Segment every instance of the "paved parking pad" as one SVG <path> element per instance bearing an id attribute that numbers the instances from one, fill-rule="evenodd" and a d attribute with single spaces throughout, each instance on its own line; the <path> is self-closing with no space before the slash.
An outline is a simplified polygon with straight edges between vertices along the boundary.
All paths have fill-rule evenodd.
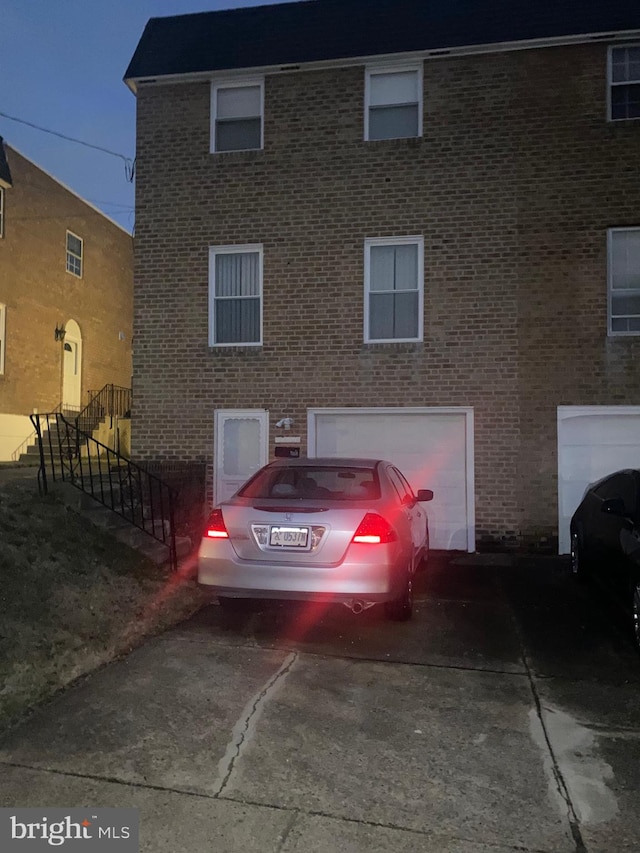
<path id="1" fill-rule="evenodd" d="M 127 659 L 105 669 L 64 693 L 0 744 L 0 761 L 186 792 L 216 795 L 227 767 L 220 766 L 246 705 L 251 704 L 278 671 L 287 653 L 242 647 L 228 648 L 159 639 L 134 652 Z"/>
<path id="2" fill-rule="evenodd" d="M 70 688 L 0 740 L 0 806 L 138 806 L 141 811 L 141 849 L 147 853 L 210 853 L 310 853 L 389 851 L 432 853 L 628 853 L 638 849 L 640 769 L 640 663 L 593 593 L 571 584 L 561 563 L 536 561 L 519 567 L 504 557 L 481 563 L 465 558 L 437 562 L 419 579 L 416 615 L 411 624 L 390 624 L 374 609 L 356 617 L 344 608 L 261 607 L 231 620 L 216 606 L 207 607 L 189 621 Z"/>
<path id="3" fill-rule="evenodd" d="M 550 806 L 541 755 L 529 732 L 530 693 L 527 679 L 482 673 L 343 660 L 327 660 L 300 656 L 282 689 L 264 711 L 259 735 L 247 746 L 226 791 L 230 797 L 305 811 L 488 842 L 561 850 L 567 847 L 566 821 Z"/>

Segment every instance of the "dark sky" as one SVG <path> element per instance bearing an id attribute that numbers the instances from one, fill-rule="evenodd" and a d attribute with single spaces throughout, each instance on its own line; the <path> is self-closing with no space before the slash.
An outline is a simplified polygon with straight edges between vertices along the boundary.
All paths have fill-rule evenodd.
<path id="1" fill-rule="evenodd" d="M 148 18 L 229 8 L 263 5 L 274 0 L 0 0 L 0 112 L 107 149 L 132 159 L 135 155 L 135 98 L 121 80 Z M 0 135 L 12 146 L 128 230 L 134 227 L 134 187 L 126 180 L 124 160 L 67 141 L 0 116 Z"/>

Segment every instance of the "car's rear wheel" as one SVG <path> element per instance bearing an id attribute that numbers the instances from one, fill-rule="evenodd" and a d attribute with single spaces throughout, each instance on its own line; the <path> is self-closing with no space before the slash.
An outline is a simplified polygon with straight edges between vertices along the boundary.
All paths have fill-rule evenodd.
<path id="1" fill-rule="evenodd" d="M 588 576 L 587 567 L 587 563 L 584 552 L 579 531 L 575 529 L 571 531 L 571 567 L 572 575 L 578 582 L 585 582 Z"/>
<path id="2" fill-rule="evenodd" d="M 223 612 L 233 614 L 246 612 L 250 607 L 251 601 L 250 599 L 226 597 L 224 596 L 219 596 L 218 599 L 219 605 Z"/>
<path id="3" fill-rule="evenodd" d="M 385 612 L 388 619 L 395 621 L 407 621 L 412 618 L 413 608 L 413 594 L 414 576 L 413 565 L 407 571 L 406 575 L 400 595 L 395 599 L 385 604 Z"/>

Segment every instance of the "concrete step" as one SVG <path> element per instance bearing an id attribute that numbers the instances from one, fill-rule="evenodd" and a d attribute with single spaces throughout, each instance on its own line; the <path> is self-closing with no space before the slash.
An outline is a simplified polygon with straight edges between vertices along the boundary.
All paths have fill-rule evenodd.
<path id="1" fill-rule="evenodd" d="M 57 492 L 62 495 L 66 503 L 80 513 L 88 522 L 105 530 L 116 539 L 145 555 L 158 565 L 164 565 L 170 561 L 170 522 L 165 519 L 157 519 L 154 526 L 147 519 L 145 531 L 135 526 L 125 518 L 90 497 L 69 483 L 59 482 L 55 485 Z M 185 556 L 192 551 L 192 541 L 187 537 L 176 537 L 176 548 L 178 557 Z M 166 537 L 166 544 L 154 538 L 152 534 Z"/>

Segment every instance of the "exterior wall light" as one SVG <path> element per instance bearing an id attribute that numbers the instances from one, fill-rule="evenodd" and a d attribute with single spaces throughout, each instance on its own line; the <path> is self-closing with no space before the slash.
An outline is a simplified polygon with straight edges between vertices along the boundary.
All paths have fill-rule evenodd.
<path id="1" fill-rule="evenodd" d="M 278 428 L 283 428 L 286 430 L 292 429 L 291 428 L 294 423 L 294 419 L 290 417 L 283 417 L 274 425 Z"/>
<path id="2" fill-rule="evenodd" d="M 55 328 L 54 335 L 55 341 L 63 341 L 66 333 L 64 326 L 58 327 L 57 323 Z"/>

